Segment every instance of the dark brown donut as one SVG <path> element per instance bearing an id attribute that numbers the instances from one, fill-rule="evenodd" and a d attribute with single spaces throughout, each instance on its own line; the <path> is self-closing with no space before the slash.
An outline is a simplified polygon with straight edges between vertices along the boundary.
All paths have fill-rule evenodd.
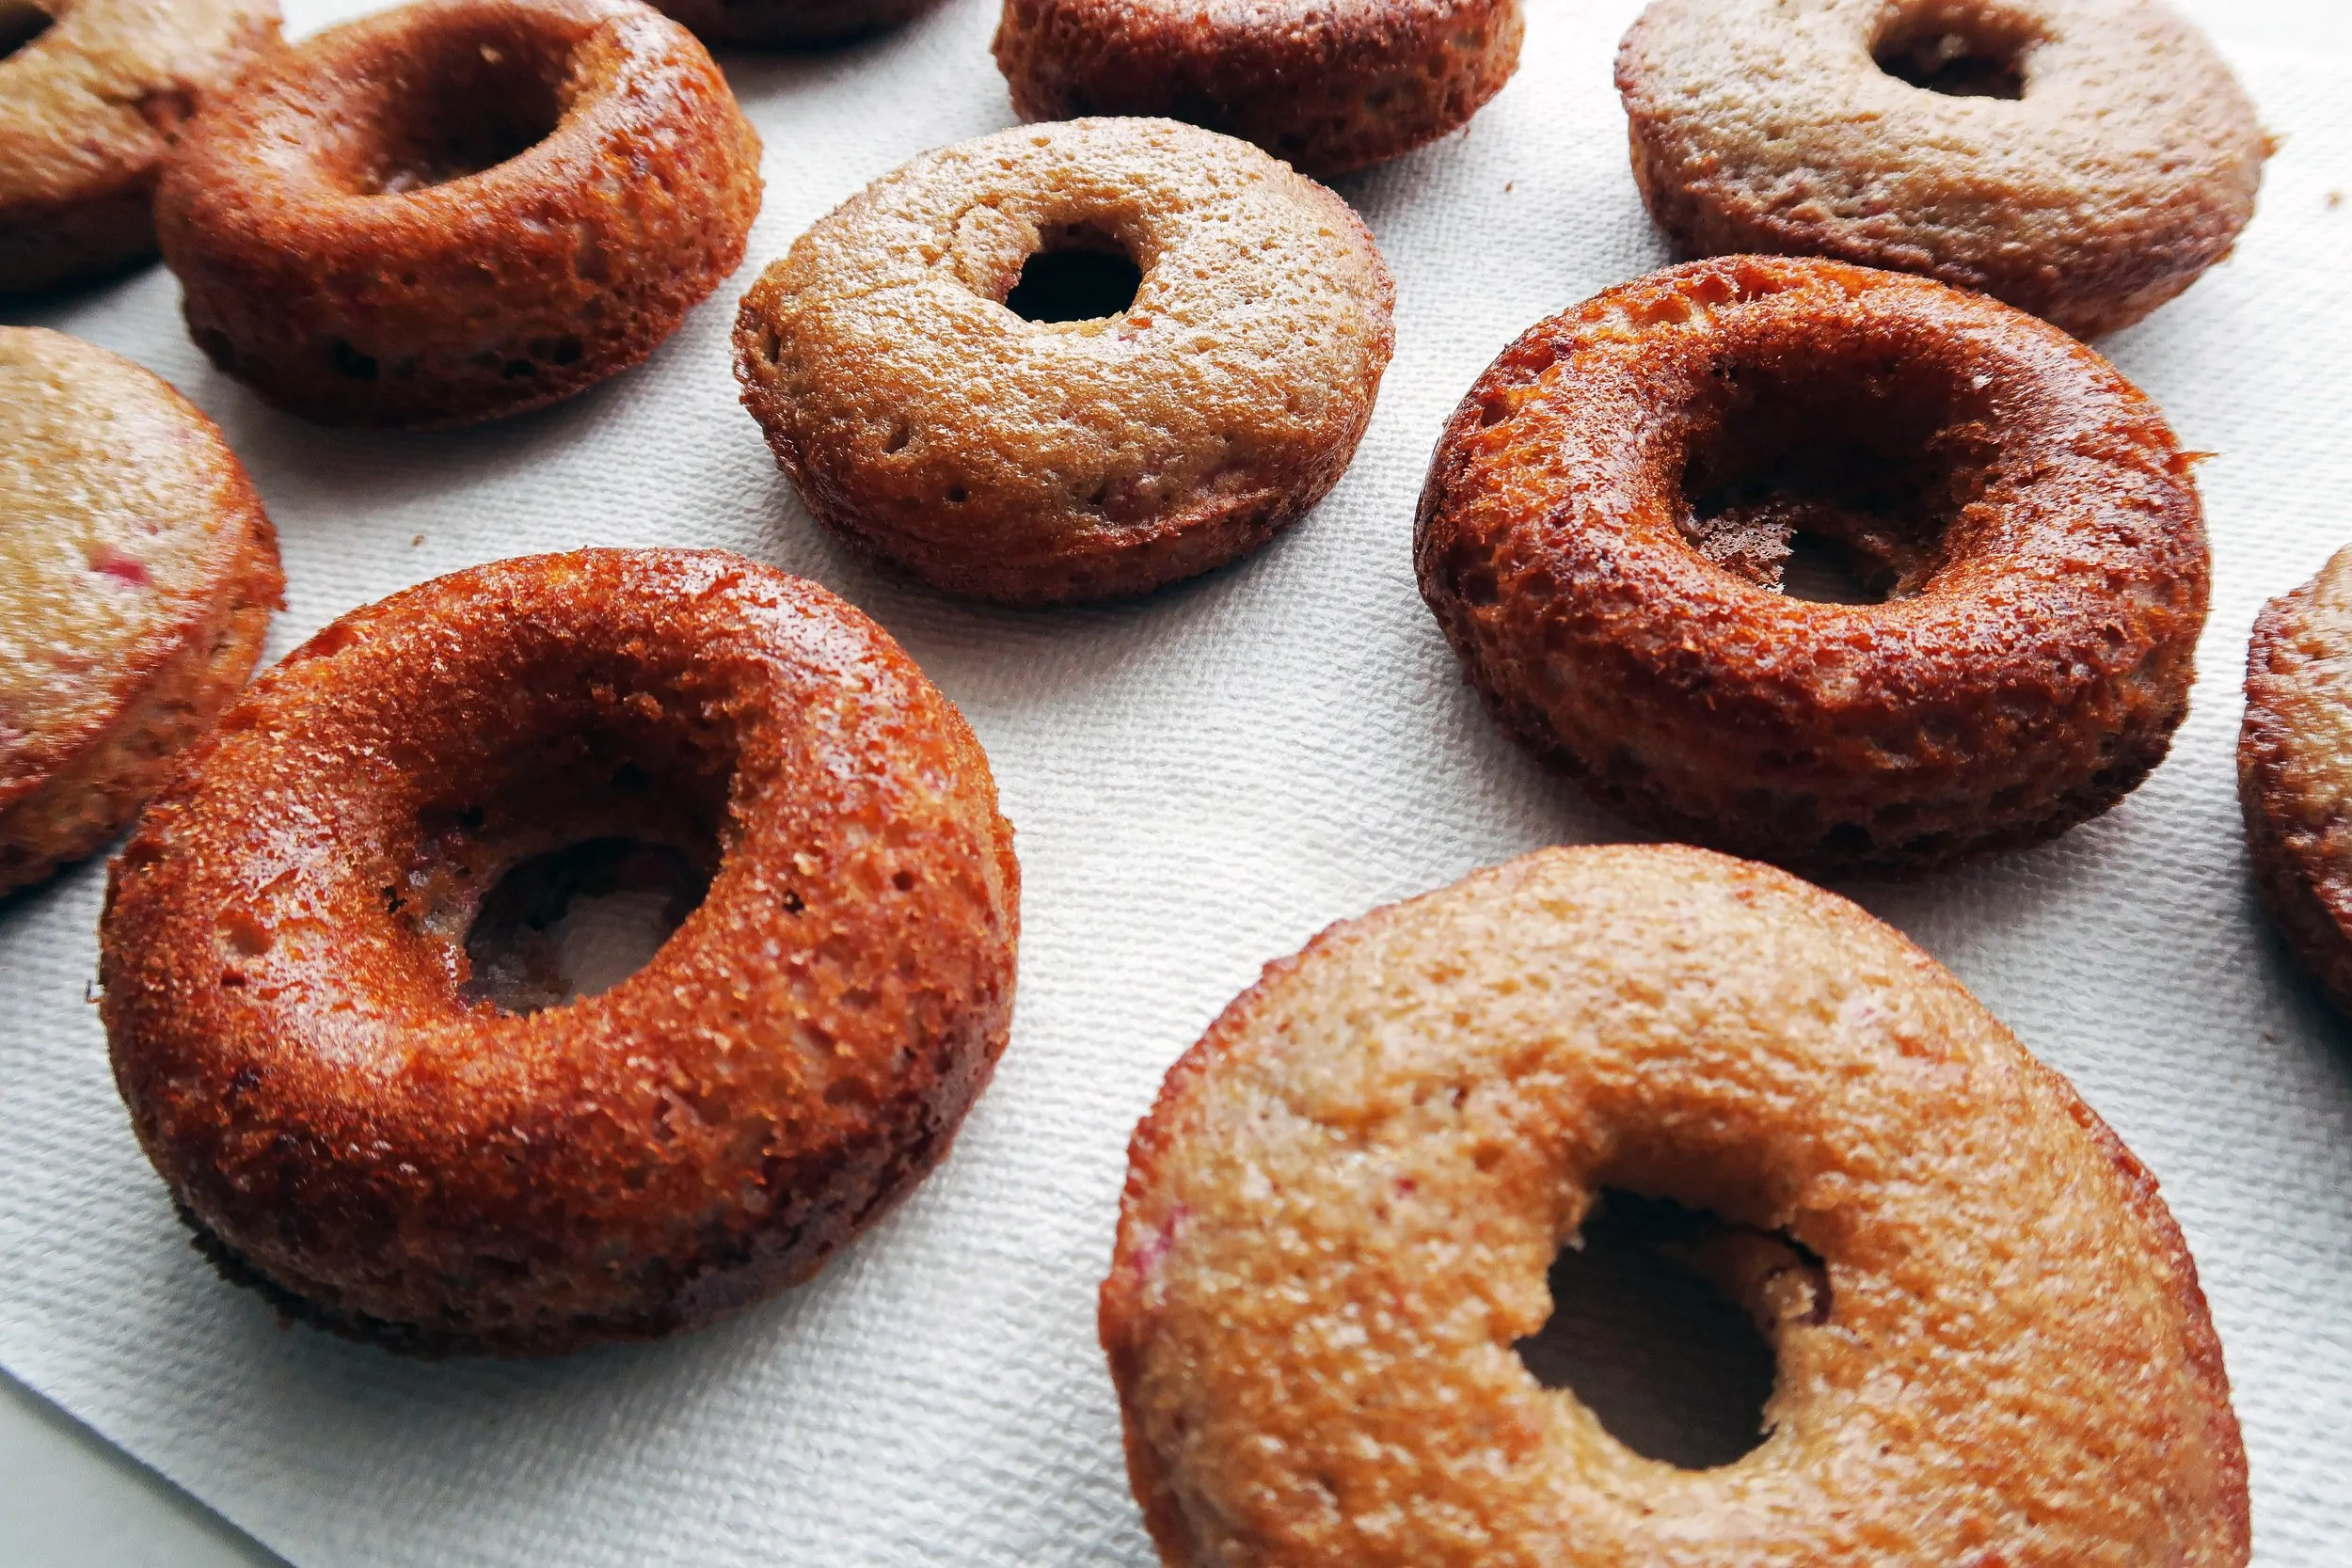
<path id="1" fill-rule="evenodd" d="M 156 223 L 166 261 L 183 280 L 189 330 L 215 362 L 278 406 L 329 423 L 406 427 L 451 425 L 512 414 L 559 400 L 641 361 L 737 266 L 759 202 L 759 144 L 706 50 L 681 26 L 634 0 L 428 0 L 330 29 L 275 57 L 189 124 L 160 187 Z"/>
<path id="2" fill-rule="evenodd" d="M 2333 554 L 2311 582 L 2269 601 L 2257 618 L 2249 643 L 2238 761 L 2239 790 L 2252 867 L 2265 904 L 2289 947 L 2341 1008 L 2352 1015 L 2352 547 Z"/>
<path id="3" fill-rule="evenodd" d="M 278 10 L 272 0 L 0 0 L 0 294 L 37 292 L 106 275 L 152 257 L 156 247 L 152 212 L 159 169 L 171 140 L 199 100 L 225 89 L 254 58 L 278 44 Z"/>
<path id="4" fill-rule="evenodd" d="M 2188 461 L 2155 408 L 2096 354 L 2054 327 L 1995 301 L 1915 277 L 1813 260 L 1736 257 L 1686 264 L 1617 287 L 1528 331 L 1476 383 L 1443 435 L 1422 499 L 1416 550 L 1422 590 L 1479 690 L 1516 736 L 1649 830 L 1818 872 L 1909 871 L 2048 837 L 2111 806 L 2161 759 L 2185 711 L 2208 592 L 2208 554 Z M 1778 592 L 1791 553 L 1827 557 L 1853 602 L 1811 602 Z"/>
<path id="5" fill-rule="evenodd" d="M 1393 158 L 1459 128 L 1502 87 L 1516 70 L 1524 25 L 1518 0 L 1273 0 L 1211 7 L 1176 0 L 1006 0 L 993 49 L 1018 113 L 1027 120 L 1057 120 L 1091 116 L 1148 116 L 1182 119 L 1253 142 L 1309 174 L 1327 177 Z"/>
<path id="6" fill-rule="evenodd" d="M 2245 92 L 2204 36 L 2158 0 L 1655 0 L 1624 38 L 1615 74 L 1629 115 L 1634 175 L 1653 216 L 1687 255 L 1784 251 L 1912 271 L 1997 296 L 2087 338 L 2131 325 L 2181 292 L 2226 255 L 2250 216 L 2269 145 Z"/>
<path id="7" fill-rule="evenodd" d="M 758 47 L 802 47 L 839 42 L 900 24 L 933 6 L 937 0 L 657 0 L 660 9 L 688 27 L 707 44 Z"/>
<path id="8" fill-rule="evenodd" d="M 1013 996 L 1019 873 L 985 758 L 961 716 L 880 627 L 821 588 L 721 551 L 595 550 L 493 563 L 427 583 L 336 621 L 256 683 L 153 802 L 114 868 L 101 933 L 103 1011 L 118 1081 L 142 1144 L 209 1248 L 305 1316 L 402 1349 L 535 1355 L 692 1328 L 809 1276 L 939 1164 L 1004 1046 Z M 602 992 L 523 1012 L 478 998 L 513 992 L 476 921 L 514 902 L 509 868 L 631 838 L 646 861 L 708 876 L 707 894 L 644 967 Z"/>

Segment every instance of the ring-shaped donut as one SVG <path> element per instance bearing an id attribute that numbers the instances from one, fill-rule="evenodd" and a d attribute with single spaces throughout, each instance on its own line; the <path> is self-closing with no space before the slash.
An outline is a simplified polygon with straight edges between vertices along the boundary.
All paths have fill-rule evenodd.
<path id="1" fill-rule="evenodd" d="M 157 225 L 165 258 L 183 282 L 189 330 L 215 363 L 278 406 L 328 423 L 405 427 L 451 425 L 512 414 L 560 400 L 644 359 L 738 264 L 760 199 L 759 144 L 708 53 L 681 26 L 634 0 L 426 0 L 329 29 L 265 62 L 187 126 L 158 193 Z"/>
<path id="2" fill-rule="evenodd" d="M 812 515 L 864 554 L 890 562 L 950 594 L 1041 604 L 1136 593 L 1213 568 L 1257 548 L 1322 499 L 1344 471 L 1365 429 L 1393 342 L 1391 278 L 1366 228 L 1340 198 L 1245 143 L 1169 120 L 1096 119 L 1016 128 L 928 154 L 878 182 L 811 228 L 742 299 L 735 341 L 743 399 Z M 1033 259 L 1074 252 L 1128 259 L 1137 273 L 1131 297 L 1083 320 L 1026 320 L 1009 304 Z"/>
<path id="3" fill-rule="evenodd" d="M 1460 128 L 1505 85 L 1517 68 L 1524 24 L 1518 0 L 1382 0 L 1377 4 L 1324 4 L 1307 0 L 1209 8 L 1176 0 L 1007 0 L 993 49 L 1019 115 L 1029 120 L 1057 120 L 1094 115 L 1155 116 L 1184 120 L 1254 143 L 1308 174 L 1327 178 L 1393 158 Z"/>
<path id="4" fill-rule="evenodd" d="M 1478 380 L 1442 436 L 1422 499 L 1416 551 L 1422 592 L 1472 681 L 1515 736 L 1639 823 L 1666 834 L 1817 872 L 1910 871 L 2050 836 L 2113 805 L 2162 759 L 2185 708 L 2208 594 L 2209 559 L 2188 459 L 2153 406 L 2095 353 L 2052 326 L 1995 301 L 1921 278 L 1817 260 L 1746 257 L 1687 263 L 1613 289 L 1527 331 Z M 1791 558 L 1842 567 L 1826 588 L 1883 602 L 1817 602 L 1780 592 Z"/>
<path id="5" fill-rule="evenodd" d="M 2246 1462 L 2220 1353 L 2192 1260 L 2151 1176 L 2080 1099 L 1929 957 L 1851 903 L 1767 868 L 1677 846 L 1549 850 L 1331 928 L 1264 974 L 1177 1064 L 1136 1136 L 1100 1328 L 1121 1402 L 1131 1481 L 1168 1568 L 1667 1564 L 1679 1568 L 1885 1568 L 2118 1563 L 2243 1568 L 2249 1552 Z M 1606 1187 L 1707 1209 L 1725 1223 L 1707 1269 L 1755 1314 L 1779 1362 L 1759 1446 L 1717 1468 L 1683 1469 L 1628 1449 L 1568 1390 L 1543 1387 L 1513 1349 L 1550 1315 L 1546 1272 Z"/>
<path id="6" fill-rule="evenodd" d="M 179 128 L 201 99 L 224 87 L 279 38 L 275 0 L 0 0 L 0 294 L 38 292 L 117 271 L 155 253 L 154 199 L 159 168 Z"/>
<path id="7" fill-rule="evenodd" d="M 936 4 L 938 0 L 658 0 L 659 8 L 692 30 L 705 43 L 761 47 L 802 47 L 839 42 L 901 24 Z"/>
<path id="8" fill-rule="evenodd" d="M 2241 803 L 2257 885 L 2287 944 L 2340 1007 L 2352 1014 L 2352 547 L 2333 554 L 2312 581 L 2267 603 L 2257 618 L 2249 642 L 2238 767 Z"/>
<path id="9" fill-rule="evenodd" d="M 532 1355 L 691 1328 L 807 1277 L 941 1161 L 1004 1046 L 1013 996 L 1019 873 L 985 758 L 961 716 L 882 630 L 825 590 L 722 551 L 596 550 L 498 562 L 430 582 L 336 621 L 259 680 L 154 801 L 114 868 L 101 937 L 105 1017 L 117 1078 L 142 1145 L 216 1261 L 305 1317 L 401 1348 Z M 617 834 L 692 861 L 710 877 L 707 895 L 642 969 L 600 993 L 521 1013 L 482 1000 L 470 929 L 509 867 Z"/>
<path id="10" fill-rule="evenodd" d="M 247 475 L 215 425 L 156 375 L 111 352 L 47 329 L 0 326 L 0 895 L 43 879 L 60 864 L 92 854 L 125 825 L 171 769 L 176 753 L 233 698 L 252 672 L 283 585 L 276 534 Z"/>
<path id="11" fill-rule="evenodd" d="M 2250 216 L 2269 144 L 2241 87 L 2203 36 L 2158 0 L 1656 0 L 1625 36 L 1616 75 L 1629 119 L 1634 175 L 1653 216 L 1686 255 L 1792 252 L 1915 272 L 1999 297 L 2086 338 L 2129 325 L 2178 293 L 2226 255 Z"/>

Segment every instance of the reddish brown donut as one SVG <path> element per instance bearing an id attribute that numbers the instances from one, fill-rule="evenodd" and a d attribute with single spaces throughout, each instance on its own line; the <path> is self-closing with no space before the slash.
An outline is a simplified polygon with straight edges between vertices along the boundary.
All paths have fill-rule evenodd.
<path id="1" fill-rule="evenodd" d="M 1416 548 L 1422 590 L 1474 684 L 1518 739 L 1649 830 L 1819 872 L 1908 871 L 2050 836 L 2113 805 L 2161 759 L 2185 711 L 2208 593 L 2208 555 L 2188 459 L 2155 409 L 2105 360 L 2059 330 L 2009 307 L 1931 281 L 1825 261 L 1740 257 L 1688 263 L 1611 290 L 1529 330 L 1472 387 L 1440 441 L 1422 499 Z M 1791 552 L 1827 556 L 1871 602 L 1813 602 L 1778 592 Z"/>
<path id="2" fill-rule="evenodd" d="M 329 423 L 422 428 L 490 419 L 557 402 L 644 359 L 738 264 L 760 198 L 759 143 L 709 55 L 686 29 L 635 0 L 426 0 L 330 29 L 275 57 L 190 122 L 158 191 L 157 228 L 166 261 L 181 278 L 189 330 L 214 361 L 279 407 Z"/>
<path id="3" fill-rule="evenodd" d="M 722 551 L 595 550 L 492 563 L 421 585 L 336 621 L 256 683 L 153 802 L 114 868 L 101 933 L 103 1010 L 118 1081 L 142 1145 L 215 1259 L 300 1315 L 401 1349 L 535 1355 L 692 1328 L 809 1276 L 939 1164 L 1002 1052 L 1013 1000 L 1019 874 L 985 757 L 960 715 L 882 629 L 821 588 Z M 518 1013 L 491 1005 L 476 913 L 509 898 L 510 868 L 626 835 L 648 857 L 708 876 L 707 894 L 644 967 L 600 993 Z"/>
<path id="4" fill-rule="evenodd" d="M 1171 0 L 1007 0 L 993 50 L 1020 116 L 1033 121 L 1099 116 L 1160 117 L 1184 120 L 1255 143 L 1306 173 L 1327 177 L 1391 159 L 1461 127 L 1505 85 L 1517 68 L 1524 24 L 1518 0 L 1264 0 L 1210 7 Z"/>
<path id="5" fill-rule="evenodd" d="M 155 254 L 153 210 L 158 173 L 170 142 L 199 100 L 225 89 L 260 54 L 278 46 L 279 17 L 271 0 L 0 0 L 0 293 L 39 292 L 112 273 Z"/>

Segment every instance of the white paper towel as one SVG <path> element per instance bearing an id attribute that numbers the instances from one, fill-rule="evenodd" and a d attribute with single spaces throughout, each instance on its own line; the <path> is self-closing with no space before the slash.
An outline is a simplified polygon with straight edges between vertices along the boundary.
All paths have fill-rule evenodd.
<path id="1" fill-rule="evenodd" d="M 1356 466 L 1323 508 L 1256 560 L 1144 602 L 1042 614 L 966 609 L 852 564 L 811 527 L 733 396 L 725 341 L 735 296 L 809 221 L 911 155 L 1011 120 L 988 49 L 993 0 L 953 0 L 897 36 L 818 58 L 724 56 L 735 88 L 766 139 L 767 202 L 745 271 L 644 368 L 557 409 L 484 429 L 419 437 L 330 433 L 270 412 L 208 368 L 179 328 L 175 283 L 161 270 L 23 318 L 122 350 L 175 382 L 224 424 L 280 528 L 291 587 L 273 654 L 350 607 L 445 570 L 505 555 L 594 544 L 722 545 L 818 578 L 878 616 L 970 716 L 993 758 L 1026 875 L 1019 1018 L 1001 1071 L 944 1170 L 818 1282 L 699 1338 L 538 1365 L 414 1364 L 277 1323 L 197 1259 L 128 1132 L 87 995 L 103 871 L 93 864 L 0 912 L 0 1362 L 299 1564 L 1147 1564 L 1091 1318 L 1130 1132 L 1167 1067 L 1256 970 L 1326 924 L 1538 846 L 1625 832 L 1508 747 L 1468 691 L 1414 589 L 1407 552 L 1414 496 L 1444 415 L 1495 352 L 1536 319 L 1666 259 L 1631 185 L 1610 65 L 1637 0 L 1534 0 L 1520 76 L 1463 135 L 1341 185 L 1372 224 L 1399 280 L 1398 353 Z M 2314 1566 L 2352 1561 L 2352 1041 L 2291 970 L 2251 904 L 2233 792 L 2243 647 L 2254 610 L 2352 535 L 2352 321 L 2339 289 L 2352 231 L 2352 21 L 2330 0 L 2192 3 L 2284 140 L 2238 257 L 2106 350 L 2168 410 L 2185 445 L 2219 453 L 2200 470 L 2216 554 L 2216 600 L 2193 710 L 2166 766 L 2119 810 L 2046 847 L 1909 886 L 1850 889 L 1937 954 L 2095 1104 L 2158 1174 L 2205 1275 L 2251 1453 L 2258 1560 Z M 294 32 L 365 7 L 294 3 Z"/>

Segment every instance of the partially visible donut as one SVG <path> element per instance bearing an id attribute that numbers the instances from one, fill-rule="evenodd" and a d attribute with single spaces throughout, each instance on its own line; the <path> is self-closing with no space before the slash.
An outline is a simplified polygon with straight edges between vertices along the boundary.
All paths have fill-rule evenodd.
<path id="1" fill-rule="evenodd" d="M 2333 555 L 2311 582 L 2268 602 L 2256 621 L 2249 650 L 2245 709 L 2238 752 L 2239 790 L 2258 888 L 2288 945 L 2341 1008 L 2352 1013 L 2352 547 Z"/>
<path id="2" fill-rule="evenodd" d="M 159 191 L 157 225 L 166 260 L 183 282 L 189 330 L 215 363 L 278 406 L 327 423 L 405 427 L 450 425 L 508 415 L 560 400 L 641 361 L 737 266 L 760 199 L 759 144 L 708 53 L 681 26 L 634 0 L 425 0 L 329 29 L 272 58 L 187 126 Z"/>
<path id="3" fill-rule="evenodd" d="M 1634 174 L 1653 216 L 1685 253 L 1796 252 L 1922 273 L 1998 297 L 2088 338 L 2141 319 L 2226 256 L 2250 216 L 2269 145 L 2240 86 L 2202 34 L 2157 0 L 1655 0 L 1624 39 L 1616 77 L 1629 118 Z"/>
<path id="4" fill-rule="evenodd" d="M 1019 114 L 1027 120 L 1057 120 L 1094 115 L 1171 117 L 1250 141 L 1309 174 L 1327 177 L 1390 160 L 1461 127 L 1504 86 L 1516 70 L 1524 25 L 1519 0 L 1262 0 L 1247 5 L 1200 6 L 1183 0 L 1006 0 L 993 50 Z"/>
<path id="5" fill-rule="evenodd" d="M 1013 998 L 1019 872 L 985 757 L 961 716 L 882 630 L 825 590 L 722 551 L 594 550 L 499 562 L 432 581 L 342 617 L 262 677 L 160 795 L 114 867 L 100 939 L 104 1015 L 117 1077 L 142 1145 L 215 1259 L 299 1315 L 400 1349 L 536 1355 L 693 1328 L 811 1275 L 941 1162 L 1004 1047 Z M 707 894 L 644 967 L 606 990 L 534 1010 L 502 1011 L 477 930 L 512 868 L 620 839 L 707 879 Z"/>
<path id="6" fill-rule="evenodd" d="M 937 0 L 658 0 L 659 8 L 691 30 L 707 44 L 761 47 L 801 47 L 843 41 L 900 24 L 931 7 Z"/>
<path id="7" fill-rule="evenodd" d="M 1422 499 L 1415 554 L 1422 593 L 1472 681 L 1515 736 L 1639 823 L 1663 834 L 1825 874 L 1915 871 L 2051 836 L 2114 805 L 2162 759 L 2185 711 L 2208 595 L 2209 558 L 2189 462 L 2156 409 L 2097 354 L 2041 320 L 1931 280 L 1818 260 L 1739 257 L 1687 263 L 1613 289 L 1522 334 L 1472 387 L 1441 437 Z M 1822 559 L 1832 603 L 1784 593 L 1790 560 Z"/>
<path id="8" fill-rule="evenodd" d="M 97 849 L 133 817 L 187 742 L 208 726 L 250 674 L 283 585 L 275 532 L 244 469 L 211 420 L 144 368 L 87 343 L 44 329 L 0 326 L 0 895 L 33 882 Z"/>
<path id="9" fill-rule="evenodd" d="M 159 166 L 180 126 L 201 100 L 225 87 L 252 61 L 278 41 L 278 9 L 271 0 L 0 0 L 0 294 L 36 292 L 109 274 L 155 254 L 153 206 Z"/>
<path id="10" fill-rule="evenodd" d="M 2248 1468 L 2217 1341 L 2192 1259 L 2151 1175 L 2078 1097 L 1927 955 L 1851 903 L 1766 868 L 1677 846 L 1548 850 L 1331 928 L 1267 971 L 1175 1066 L 1136 1137 L 1099 1325 L 1121 1406 L 1130 1479 L 1168 1568 L 1441 1568 L 1663 1564 L 1676 1568 L 2241 1567 L 2249 1561 Z M 1545 1275 L 1606 1187 L 1711 1210 L 1748 1245 L 1720 1262 L 1777 1352 L 1778 1374 L 1756 1449 L 1719 1467 L 1686 1470 L 1630 1450 L 1570 1390 L 1542 1387 L 1515 1350 L 1551 1312 Z"/>
<path id="11" fill-rule="evenodd" d="M 743 297 L 735 337 L 743 400 L 813 515 L 858 548 L 953 594 L 1016 603 L 1049 603 L 1142 592 L 1247 555 L 1316 503 L 1344 472 L 1366 426 L 1393 342 L 1391 278 L 1366 228 L 1342 199 L 1245 143 L 1168 120 L 1093 119 L 1013 129 L 927 154 L 879 181 L 812 227 Z M 1093 263 L 1120 287 L 1067 313 L 1028 308 L 1025 280 L 1060 262 Z"/>

